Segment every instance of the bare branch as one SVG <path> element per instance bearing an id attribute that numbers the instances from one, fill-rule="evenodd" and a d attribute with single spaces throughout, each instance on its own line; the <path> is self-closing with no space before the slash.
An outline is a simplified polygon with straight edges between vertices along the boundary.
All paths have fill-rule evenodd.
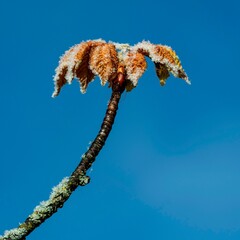
<path id="1" fill-rule="evenodd" d="M 104 118 L 99 132 L 95 139 L 87 151 L 82 157 L 81 161 L 70 177 L 64 178 L 58 185 L 53 188 L 51 193 L 49 199 L 40 203 L 40 205 L 36 206 L 32 214 L 28 216 L 26 220 L 17 227 L 8 231 L 5 231 L 4 235 L 0 237 L 0 240 L 23 240 L 35 229 L 39 226 L 47 219 L 51 217 L 58 209 L 63 207 L 64 203 L 66 202 L 73 192 L 78 186 L 85 186 L 90 182 L 90 178 L 86 174 L 87 171 L 91 166 L 104 145 L 110 132 L 112 128 L 117 111 L 120 98 L 122 93 L 124 89 L 124 85 L 120 86 L 116 80 L 112 86 L 113 90 L 107 109 L 106 113 Z"/>

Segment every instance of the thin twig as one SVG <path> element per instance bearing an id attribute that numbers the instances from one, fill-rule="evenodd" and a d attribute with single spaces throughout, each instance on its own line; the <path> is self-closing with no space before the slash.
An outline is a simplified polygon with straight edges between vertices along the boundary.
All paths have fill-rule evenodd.
<path id="1" fill-rule="evenodd" d="M 58 209 L 63 207 L 64 203 L 66 202 L 73 192 L 78 186 L 84 186 L 90 182 L 90 178 L 86 174 L 87 171 L 91 166 L 97 156 L 104 145 L 107 138 L 112 128 L 117 111 L 120 98 L 125 86 L 119 84 L 117 80 L 112 85 L 113 91 L 108 105 L 106 113 L 104 118 L 99 132 L 95 139 L 87 151 L 83 156 L 79 164 L 69 178 L 64 178 L 53 190 L 48 200 L 40 203 L 40 205 L 36 206 L 32 214 L 22 223 L 18 227 L 5 232 L 3 236 L 0 237 L 0 240 L 23 240 L 33 231 L 39 226 L 47 219 L 51 217 Z"/>

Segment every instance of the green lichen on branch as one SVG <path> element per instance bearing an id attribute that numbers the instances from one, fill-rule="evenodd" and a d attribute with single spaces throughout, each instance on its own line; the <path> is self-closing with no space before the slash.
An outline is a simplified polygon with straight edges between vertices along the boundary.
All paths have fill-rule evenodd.
<path id="1" fill-rule="evenodd" d="M 7 231 L 5 231 L 4 236 L 0 237 L 1 240 L 8 240 L 24 239 L 26 235 L 27 235 L 54 213 L 56 212 L 58 208 L 62 207 L 64 202 L 68 199 L 71 194 L 72 193 L 70 188 L 71 186 L 71 181 L 70 179 L 66 177 L 59 184 L 53 188 L 49 198 L 47 201 L 42 201 L 39 205 L 35 207 L 32 214 L 28 216 L 24 223 L 21 223 L 18 228 L 15 228 L 11 230 Z"/>

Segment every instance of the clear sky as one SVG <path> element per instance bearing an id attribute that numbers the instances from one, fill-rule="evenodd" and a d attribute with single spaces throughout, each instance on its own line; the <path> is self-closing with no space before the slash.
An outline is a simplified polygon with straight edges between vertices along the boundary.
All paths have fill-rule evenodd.
<path id="1" fill-rule="evenodd" d="M 240 240 L 240 98 L 239 94 L 240 84 L 239 74 L 240 58 L 240 30 L 239 1 L 182 0 L 162 1 L 152 0 L 144 1 L 130 0 L 114 1 L 110 0 L 94 1 L 71 0 L 11 1 L 1 0 L 0 5 L 1 52 L 0 65 L 1 72 L 0 101 L 1 116 L 0 121 L 0 235 L 7 229 L 14 228 L 28 216 L 39 202 L 47 199 L 52 188 L 64 177 L 70 175 L 99 129 L 111 91 L 106 87 L 101 87 L 98 79 L 91 83 L 85 95 L 80 94 L 77 80 L 70 87 L 65 85 L 57 99 L 50 98 L 54 87 L 52 77 L 60 56 L 73 45 L 85 40 L 101 38 L 117 42 L 134 44 L 144 39 L 156 43 L 169 45 L 177 52 L 192 83 L 191 87 L 181 80 L 171 77 L 165 87 L 161 87 L 155 73 L 153 64 L 148 61 L 148 69 L 132 92 L 123 94 L 115 124 L 107 142 L 90 172 L 92 180 L 90 185 L 77 189 L 61 210 L 28 237 L 32 240 L 47 239 L 95 239 L 182 240 Z"/>

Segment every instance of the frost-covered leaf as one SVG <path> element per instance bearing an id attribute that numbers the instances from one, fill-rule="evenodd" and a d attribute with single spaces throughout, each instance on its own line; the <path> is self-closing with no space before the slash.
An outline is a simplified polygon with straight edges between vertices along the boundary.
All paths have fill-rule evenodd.
<path id="1" fill-rule="evenodd" d="M 161 45 L 155 45 L 149 42 L 145 41 L 142 42 L 137 44 L 132 48 L 135 50 L 147 56 L 155 63 L 156 71 L 162 85 L 164 85 L 166 80 L 170 74 L 171 73 L 176 77 L 180 78 L 186 81 L 186 82 L 190 84 L 190 82 L 186 74 L 183 69 L 180 61 L 174 50 L 171 48 L 167 46 Z"/>
<path id="2" fill-rule="evenodd" d="M 147 64 L 145 58 L 143 54 L 135 51 L 129 51 L 126 55 L 125 59 L 124 60 L 126 72 L 126 79 L 130 81 L 131 82 L 127 82 L 126 86 L 126 90 L 129 91 L 133 90 L 131 89 L 137 86 L 138 80 L 142 75 L 145 71 L 147 67 Z"/>
<path id="3" fill-rule="evenodd" d="M 100 39 L 96 40 L 90 40 L 76 45 L 69 49 L 61 58 L 59 62 L 54 79 L 55 83 L 54 97 L 58 95 L 61 89 L 66 83 L 71 83 L 75 77 L 79 80 L 82 93 L 85 93 L 88 85 L 92 80 L 93 82 L 95 76 L 99 76 L 102 85 L 105 85 L 108 81 L 111 88 L 114 82 L 118 82 L 118 80 L 125 81 L 125 87 L 127 91 L 131 91 L 137 84 L 139 79 L 145 71 L 147 67 L 145 56 L 149 57 L 154 62 L 157 75 L 160 80 L 160 85 L 165 85 L 166 79 L 170 76 L 170 72 L 176 77 L 183 79 L 188 83 L 190 83 L 186 74 L 183 69 L 180 61 L 175 52 L 170 47 L 162 45 L 156 45 L 146 41 L 141 42 L 133 46 L 127 44 L 123 44 L 111 42 L 107 43 Z M 124 71 L 120 73 L 118 71 L 121 67 Z M 117 78 L 119 74 L 121 74 L 121 78 Z"/>
<path id="4" fill-rule="evenodd" d="M 103 84 L 104 86 L 108 80 L 110 82 L 116 77 L 117 73 L 118 65 L 119 63 L 116 49 L 114 45 L 109 43 L 105 44 L 94 47 L 91 52 L 90 56 L 89 67 L 95 75 L 97 75 L 100 77 L 102 86 Z"/>

